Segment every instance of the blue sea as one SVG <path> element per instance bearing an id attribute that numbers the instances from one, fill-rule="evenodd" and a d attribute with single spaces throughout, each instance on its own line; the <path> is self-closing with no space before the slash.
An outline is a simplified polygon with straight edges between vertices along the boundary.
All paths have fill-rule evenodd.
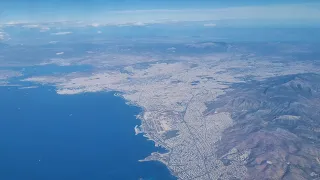
<path id="1" fill-rule="evenodd" d="M 155 147 L 153 142 L 149 141 L 141 135 L 136 136 L 134 132 L 134 126 L 141 123 L 134 116 L 141 112 L 140 108 L 126 105 L 123 99 L 113 96 L 113 93 L 88 93 L 76 95 L 57 95 L 52 87 L 43 86 L 35 89 L 20 89 L 16 87 L 0 87 L 0 180 L 102 180 L 151 179 L 158 180 L 175 179 L 164 165 L 158 162 L 137 162 L 155 151 L 162 151 Z"/>

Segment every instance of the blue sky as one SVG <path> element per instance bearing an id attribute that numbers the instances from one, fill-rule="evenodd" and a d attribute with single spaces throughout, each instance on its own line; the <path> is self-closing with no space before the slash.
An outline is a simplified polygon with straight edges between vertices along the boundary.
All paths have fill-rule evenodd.
<path id="1" fill-rule="evenodd" d="M 0 0 L 0 23 L 17 22 L 39 23 L 44 22 L 67 21 L 81 21 L 94 24 L 119 24 L 134 23 L 138 24 L 183 21 L 219 21 L 226 20 L 259 22 L 262 21 L 270 22 L 275 21 L 291 21 L 302 22 L 311 21 L 309 23 L 320 22 L 320 5 L 317 1 L 303 0 L 270 0 L 266 1 L 238 0 L 182 0 L 90 0 Z"/>

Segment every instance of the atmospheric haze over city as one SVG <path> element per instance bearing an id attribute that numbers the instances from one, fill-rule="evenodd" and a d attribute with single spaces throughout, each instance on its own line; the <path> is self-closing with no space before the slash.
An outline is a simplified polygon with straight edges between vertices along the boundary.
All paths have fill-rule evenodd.
<path id="1" fill-rule="evenodd" d="M 261 1 L 245 0 L 241 1 L 229 0 L 71 0 L 0 0 L 0 180 L 170 180 L 175 179 L 186 180 L 320 180 L 320 2 L 312 0 L 277 0 Z"/>

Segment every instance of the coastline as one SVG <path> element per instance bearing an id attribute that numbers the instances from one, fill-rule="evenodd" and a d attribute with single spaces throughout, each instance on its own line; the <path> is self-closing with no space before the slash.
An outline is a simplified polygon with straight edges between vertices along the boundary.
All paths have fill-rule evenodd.
<path id="1" fill-rule="evenodd" d="M 145 169 L 148 173 L 147 173 L 150 178 L 154 176 L 152 175 L 154 174 L 156 178 L 160 172 L 161 176 L 170 179 L 176 179 L 176 177 L 168 167 L 163 162 L 159 161 L 155 161 L 149 160 L 151 161 L 141 160 L 141 158 L 147 157 L 158 149 L 156 147 L 154 141 L 147 143 L 152 139 L 146 138 L 146 136 L 143 131 L 143 133 L 141 136 L 137 137 L 138 141 L 142 143 L 149 144 L 146 146 L 150 147 L 145 150 L 140 148 L 142 153 L 138 153 L 141 155 L 139 156 L 134 155 L 131 155 L 136 157 L 136 160 L 134 157 L 133 159 L 137 164 L 141 163 L 141 170 L 136 172 L 139 174 L 141 173 L 142 176 L 145 176 L 145 174 L 140 172 L 140 171 Z M 21 89 L 17 87 L 18 88 L 14 88 L 18 90 L 24 90 L 20 93 L 23 94 L 29 94 L 31 95 L 33 93 L 29 93 L 30 90 L 30 92 L 34 89 L 37 91 L 42 91 L 46 93 L 47 92 L 51 94 L 57 94 L 55 95 L 60 96 L 63 98 L 67 98 L 67 96 L 64 97 L 59 94 L 55 93 L 57 92 L 51 88 L 54 87 L 49 85 L 47 86 L 39 86 L 38 88 L 25 88 Z M 129 116 L 134 117 L 131 116 L 136 116 L 135 119 L 130 119 L 128 120 L 133 120 L 137 119 L 142 120 L 141 119 L 136 117 L 143 112 L 141 107 L 141 110 L 138 106 L 134 106 L 131 102 L 130 106 L 134 107 L 135 111 L 138 115 L 125 113 L 127 118 Z M 124 125 L 127 127 L 126 134 L 130 134 L 131 134 L 132 137 L 133 136 L 132 132 L 130 133 L 130 129 L 133 129 L 131 128 L 134 124 L 138 125 L 142 123 L 137 120 L 137 123 L 135 120 L 132 124 L 132 122 L 129 123 L 129 125 Z M 105 94 L 110 97 L 114 96 L 114 92 L 104 92 L 102 91 L 95 95 L 94 96 L 96 97 Z M 122 106 L 125 106 L 130 104 L 128 103 L 122 104 L 127 101 L 123 98 L 120 99 L 122 100 L 115 100 L 119 102 L 121 102 Z M 85 94 L 96 94 L 94 93 L 83 93 L 73 94 L 76 95 L 81 95 L 81 97 L 85 97 L 90 96 Z M 69 118 L 75 118 L 76 113 L 74 113 L 74 116 L 70 117 L 66 117 Z M 133 149 L 140 151 L 138 147 Z M 121 108 L 117 108 L 118 110 L 116 111 L 121 111 Z M 122 119 L 124 124 L 126 119 Z M 75 97 L 70 96 L 73 100 Z M 126 150 L 122 151 L 126 153 Z M 147 162 L 142 164 L 141 162 Z M 130 151 L 127 150 L 128 154 Z M 50 90 L 52 89 L 53 91 Z M 14 91 L 9 91 L 12 92 Z"/>
<path id="2" fill-rule="evenodd" d="M 115 91 L 105 91 L 108 92 L 113 93 L 114 96 L 123 99 L 126 103 L 127 105 L 137 107 L 142 110 L 140 112 L 137 116 L 136 114 L 136 119 L 140 120 L 140 125 L 137 125 L 134 127 L 135 135 L 143 134 L 142 135 L 147 141 L 151 141 L 153 142 L 155 147 L 160 148 L 162 148 L 168 152 L 162 153 L 157 152 L 153 152 L 148 156 L 143 159 L 137 161 L 141 162 L 158 162 L 166 166 L 170 173 L 173 177 L 177 178 L 177 177 L 171 169 L 169 168 L 167 163 L 161 158 L 154 158 L 157 157 L 162 157 L 166 155 L 170 154 L 171 150 L 163 146 L 159 143 L 146 132 L 145 131 L 142 126 L 143 121 L 145 121 L 143 117 L 144 112 L 146 112 L 145 108 L 141 106 L 126 99 L 126 98 L 122 95 L 126 93 L 123 93 Z"/>

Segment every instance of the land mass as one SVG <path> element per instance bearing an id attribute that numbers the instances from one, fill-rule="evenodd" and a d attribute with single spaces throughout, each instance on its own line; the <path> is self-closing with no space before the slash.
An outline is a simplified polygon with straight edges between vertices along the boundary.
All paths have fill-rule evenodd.
<path id="1" fill-rule="evenodd" d="M 57 94 L 72 94 L 103 91 L 116 91 L 131 104 L 144 108 L 143 113 L 138 116 L 141 120 L 141 125 L 135 128 L 137 133 L 143 132 L 146 137 L 152 140 L 159 146 L 166 148 L 168 152 L 163 154 L 153 153 L 143 161 L 155 160 L 163 162 L 178 179 L 269 179 L 291 179 L 295 177 L 302 179 L 308 179 L 318 177 L 319 172 L 319 150 L 317 136 L 319 126 L 315 120 L 320 113 L 314 109 L 319 109 L 319 75 L 299 75 L 307 72 L 320 73 L 319 68 L 312 61 L 294 61 L 288 60 L 284 57 L 274 56 L 267 57 L 250 53 L 239 53 L 236 46 L 225 43 L 187 45 L 190 48 L 211 48 L 220 52 L 184 56 L 180 55 L 171 55 L 162 61 L 149 61 L 143 66 L 131 63 L 114 69 L 106 69 L 90 74 L 70 74 L 58 76 L 38 76 L 30 77 L 23 80 L 44 84 L 51 84 L 57 87 Z M 168 62 L 169 57 L 173 61 Z M 236 49 L 230 53 L 232 48 Z"/>

